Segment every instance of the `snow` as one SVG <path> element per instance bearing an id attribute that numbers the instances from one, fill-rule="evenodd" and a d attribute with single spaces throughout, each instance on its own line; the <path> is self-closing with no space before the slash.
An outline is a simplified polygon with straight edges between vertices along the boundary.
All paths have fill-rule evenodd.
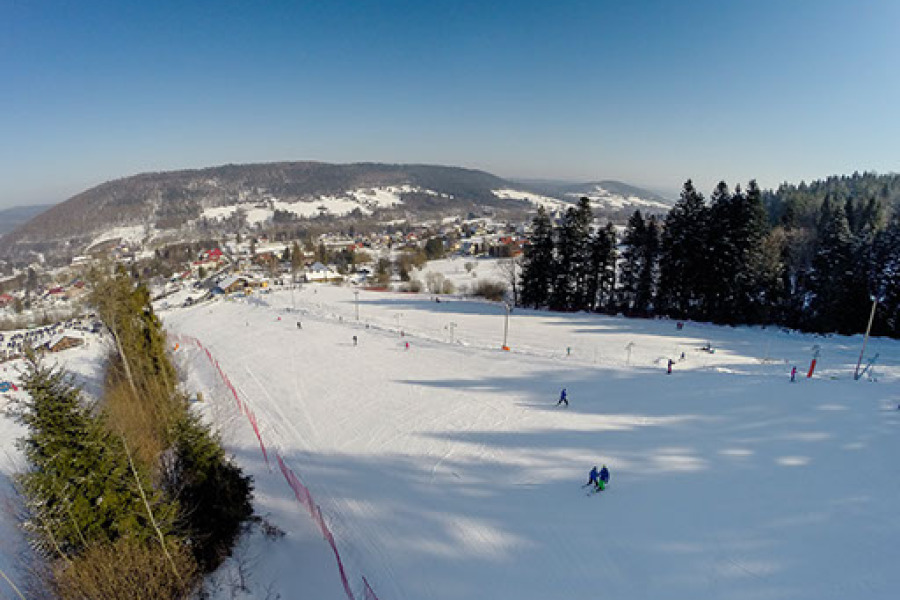
<path id="1" fill-rule="evenodd" d="M 167 327 L 203 341 L 257 417 L 269 451 L 281 454 L 312 492 L 332 530 L 357 598 L 364 575 L 381 599 L 573 598 L 599 588 L 614 598 L 890 598 L 900 584 L 893 545 L 900 528 L 893 502 L 900 492 L 895 463 L 900 412 L 896 411 L 900 348 L 895 340 L 871 340 L 878 382 L 851 379 L 861 339 L 813 337 L 771 329 L 725 328 L 688 322 L 680 332 L 672 322 L 514 310 L 509 327 L 510 352 L 500 352 L 505 310 L 497 304 L 448 299 L 436 304 L 430 296 L 359 291 L 360 323 L 356 322 L 353 288 L 310 284 L 299 291 L 166 313 Z M 279 474 L 267 471 L 249 425 L 236 415 L 200 350 L 187 348 L 180 357 L 227 430 L 226 438 L 265 489 L 256 506 L 289 532 L 282 542 L 249 541 L 263 565 L 285 560 L 284 553 L 316 547 L 307 518 Z M 263 579 L 297 597 L 342 598 L 336 563 L 320 539 L 315 573 L 303 569 L 306 553 L 284 571 L 270 566 Z M 593 464 L 608 464 L 613 475 L 610 487 L 599 496 L 587 496 L 581 486 Z M 805 373 L 813 344 L 822 347 L 816 377 L 790 385 L 787 374 L 794 363 Z M 570 408 L 554 407 L 562 386 L 569 388 Z M 673 375 L 664 374 L 668 357 L 676 361 Z M 451 345 L 449 322 L 457 324 Z"/>
<path id="2" fill-rule="evenodd" d="M 515 309 L 509 319 L 508 352 L 500 351 L 506 310 L 500 304 L 412 294 L 371 292 L 349 287 L 311 284 L 294 290 L 161 312 L 169 331 L 202 340 L 256 418 L 271 458 L 278 453 L 308 487 L 333 535 L 356 598 L 362 598 L 363 575 L 382 600 L 444 600 L 470 598 L 579 598 L 598 593 L 618 599 L 777 598 L 828 600 L 893 598 L 900 585 L 895 546 L 900 529 L 895 503 L 900 494 L 896 463 L 900 442 L 900 341 L 870 339 L 868 354 L 879 354 L 872 379 L 852 380 L 862 338 L 809 336 L 775 329 L 721 327 L 689 322 L 679 331 L 675 322 Z M 287 533 L 280 540 L 252 534 L 217 575 L 225 584 L 214 598 L 233 598 L 227 583 L 244 564 L 256 590 L 239 597 L 265 597 L 267 592 L 325 600 L 345 598 L 333 553 L 274 465 L 266 465 L 249 422 L 237 410 L 204 352 L 190 344 L 181 344 L 175 355 L 191 390 L 202 391 L 205 401 L 194 405 L 220 430 L 229 450 L 256 481 L 256 510 Z M 581 488 L 592 465 L 609 466 L 611 486 L 598 496 Z M 429 263 L 429 268 L 456 276 L 465 259 Z M 821 352 L 814 378 L 804 377 L 815 345 Z M 3 448 L 10 448 L 10 421 L 0 420 Z M 568 388 L 569 408 L 555 406 L 561 387 Z M 493 264 L 478 260 L 476 272 L 487 277 Z M 788 383 L 792 364 L 800 370 L 797 384 Z M 88 352 L 75 348 L 61 355 L 90 357 Z M 672 376 L 665 373 L 668 358 L 676 360 Z M 5 535 L 0 556 L 11 556 Z"/>
<path id="3" fill-rule="evenodd" d="M 547 210 L 554 211 L 564 211 L 573 206 L 570 202 L 561 201 L 559 199 L 528 192 L 511 189 L 501 189 L 491 191 L 494 195 L 501 199 L 509 199 L 526 201 L 536 206 L 544 206 Z"/>
<path id="4" fill-rule="evenodd" d="M 582 197 L 588 197 L 593 207 L 618 209 L 633 208 L 642 208 L 657 211 L 667 212 L 672 208 L 670 204 L 641 198 L 636 196 L 624 196 L 617 194 L 611 192 L 599 185 L 595 185 L 593 191 L 586 193 L 572 193 L 566 194 L 576 200 Z"/>
<path id="5" fill-rule="evenodd" d="M 114 227 L 103 232 L 95 237 L 87 247 L 90 248 L 103 242 L 121 239 L 124 242 L 137 244 L 146 238 L 149 231 L 147 226 L 143 225 L 135 225 L 133 226 L 124 226 Z"/>
<path id="6" fill-rule="evenodd" d="M 206 208 L 200 216 L 212 220 L 230 218 L 239 208 L 246 212 L 248 224 L 260 224 L 272 219 L 276 210 L 292 213 L 300 218 L 313 218 L 323 213 L 341 217 L 357 209 L 365 215 L 370 215 L 374 210 L 394 207 L 402 204 L 401 194 L 416 192 L 438 195 L 436 192 L 408 185 L 388 186 L 350 190 L 341 196 L 322 195 L 308 201 L 287 202 L 275 199 L 257 203 L 236 204 Z"/>

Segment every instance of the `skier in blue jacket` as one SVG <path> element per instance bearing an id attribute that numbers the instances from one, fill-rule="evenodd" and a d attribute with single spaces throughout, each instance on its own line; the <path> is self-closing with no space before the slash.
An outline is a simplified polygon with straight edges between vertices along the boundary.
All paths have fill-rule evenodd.
<path id="1" fill-rule="evenodd" d="M 558 406 L 564 403 L 568 407 L 569 403 L 567 399 L 567 391 L 564 387 L 560 393 L 560 397 L 557 403 L 557 407 Z"/>
<path id="2" fill-rule="evenodd" d="M 603 491 L 608 483 L 609 479 L 609 472 L 605 465 L 604 465 L 601 470 L 598 478 L 594 481 L 597 492 Z"/>
<path id="3" fill-rule="evenodd" d="M 589 481 L 582 487 L 585 487 L 595 483 L 598 477 L 599 473 L 597 466 L 593 466 L 589 474 Z"/>

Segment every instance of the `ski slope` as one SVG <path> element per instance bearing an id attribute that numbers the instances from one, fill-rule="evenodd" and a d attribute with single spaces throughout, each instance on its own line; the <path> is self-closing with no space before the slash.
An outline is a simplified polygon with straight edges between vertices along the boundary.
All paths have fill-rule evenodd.
<path id="1" fill-rule="evenodd" d="M 515 310 L 509 319 L 508 352 L 500 352 L 506 311 L 501 304 L 362 291 L 357 304 L 352 289 L 325 284 L 238 301 L 223 301 L 162 313 L 169 331 L 201 340 L 256 416 L 270 454 L 278 452 L 310 490 L 334 536 L 356 598 L 364 598 L 361 581 L 364 575 L 381 600 L 528 599 L 603 597 L 623 599 L 800 599 L 893 598 L 900 586 L 897 560 L 900 428 L 900 344 L 890 340 L 870 340 L 868 355 L 880 354 L 871 379 L 851 379 L 862 338 L 825 338 L 768 330 L 687 323 L 682 331 L 672 322 Z M 207 358 L 193 345 L 181 345 L 175 354 L 192 387 L 205 393 L 201 408 L 218 425 L 229 448 L 257 481 L 257 510 L 288 532 L 281 540 L 250 539 L 241 551 L 254 555 L 254 576 L 287 598 L 345 599 L 334 557 L 274 465 L 266 466 L 250 426 L 237 412 Z M 595 463 L 611 468 L 611 486 L 600 495 L 588 495 L 581 486 Z M 791 364 L 805 376 L 814 345 L 820 346 L 819 366 L 814 377 L 788 383 Z M 555 407 L 561 387 L 568 388 L 569 408 Z M 668 358 L 676 360 L 672 376 L 664 371 Z"/>

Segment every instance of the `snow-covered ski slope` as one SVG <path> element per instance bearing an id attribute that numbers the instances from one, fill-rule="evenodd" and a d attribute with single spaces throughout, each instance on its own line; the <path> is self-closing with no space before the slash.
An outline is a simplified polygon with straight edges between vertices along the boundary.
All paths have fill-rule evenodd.
<path id="1" fill-rule="evenodd" d="M 514 310 L 509 323 L 509 352 L 501 351 L 505 312 L 502 305 L 360 290 L 357 309 L 353 289 L 313 284 L 295 292 L 279 291 L 246 301 L 224 301 L 163 313 L 169 331 L 201 339 L 256 415 L 270 452 L 278 451 L 312 493 L 333 533 L 358 599 L 364 575 L 381 600 L 614 598 L 621 599 L 893 599 L 899 587 L 900 481 L 900 343 L 888 340 L 870 340 L 868 354 L 880 353 L 872 381 L 851 379 L 862 338 L 825 338 L 765 330 L 658 321 Z M 281 586 L 281 597 L 344 598 L 334 558 L 274 466 L 268 471 L 250 427 L 237 413 L 205 356 L 187 344 L 175 352 L 194 386 L 204 388 L 208 414 L 222 426 L 227 444 L 258 481 L 257 507 L 289 532 L 285 540 L 256 545 L 258 577 Z M 588 496 L 581 487 L 594 464 L 609 466 L 613 478 L 606 492 Z M 820 346 L 819 368 L 812 380 L 805 377 L 814 344 Z M 561 387 L 568 388 L 569 408 L 555 407 Z M 798 383 L 789 384 L 790 365 L 798 365 Z M 674 374 L 666 375 L 665 360 L 675 358 Z M 710 342 L 715 353 L 699 350 Z"/>

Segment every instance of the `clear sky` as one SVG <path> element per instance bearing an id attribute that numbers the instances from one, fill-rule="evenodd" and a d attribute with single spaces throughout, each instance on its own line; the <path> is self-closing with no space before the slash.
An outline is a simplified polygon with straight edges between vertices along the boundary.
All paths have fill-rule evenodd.
<path id="1" fill-rule="evenodd" d="M 617 1 L 439 0 L 397 1 L 155 0 L 73 1 L 0 0 L 0 207 L 58 201 L 104 181 L 141 172 L 276 160 L 414 162 L 470 166 L 512 178 L 615 179 L 674 192 L 691 176 L 706 194 L 720 178 L 732 184 L 757 178 L 764 187 L 856 171 L 900 172 L 900 0 L 621 0 Z"/>

